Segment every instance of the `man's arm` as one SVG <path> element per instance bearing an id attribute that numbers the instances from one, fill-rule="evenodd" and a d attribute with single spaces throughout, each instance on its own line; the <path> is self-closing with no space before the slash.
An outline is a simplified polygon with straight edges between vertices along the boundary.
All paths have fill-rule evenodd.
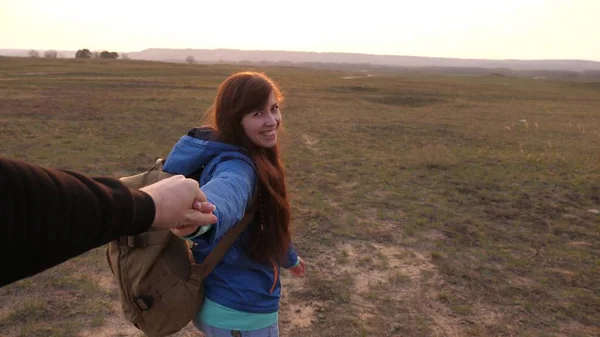
<path id="1" fill-rule="evenodd" d="M 134 234 L 144 231 L 153 224 L 155 214 L 155 206 L 152 198 L 146 192 L 131 190 L 114 178 L 92 178 L 73 172 L 43 168 L 20 161 L 0 157 L 0 260 L 3 266 L 0 275 L 0 286 L 42 271 L 89 250 L 102 245 L 120 236 Z"/>

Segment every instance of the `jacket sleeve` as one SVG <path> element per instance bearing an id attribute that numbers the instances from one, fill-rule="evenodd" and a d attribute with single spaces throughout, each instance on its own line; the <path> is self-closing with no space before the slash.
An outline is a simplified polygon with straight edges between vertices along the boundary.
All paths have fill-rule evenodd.
<path id="1" fill-rule="evenodd" d="M 151 226 L 155 215 L 155 206 L 151 197 L 144 192 L 131 190 L 114 178 L 91 178 L 75 172 L 43 168 L 38 166 L 0 156 L 0 257 L 3 267 L 0 277 L 0 286 L 32 275 L 63 262 L 84 252 L 102 245 L 120 236 L 139 233 Z"/>
<path id="2" fill-rule="evenodd" d="M 285 263 L 281 266 L 287 269 L 297 266 L 299 263 L 299 257 L 293 243 L 291 243 L 288 249 L 287 259 Z"/>
<path id="3" fill-rule="evenodd" d="M 212 225 L 206 235 L 211 235 L 210 241 L 215 242 L 220 238 L 232 227 L 242 219 L 250 202 L 254 191 L 256 176 L 253 168 L 246 162 L 240 159 L 231 159 L 218 164 L 210 180 L 200 188 L 206 196 L 208 201 L 216 207 L 214 213 L 219 221 Z M 203 234 L 204 232 L 200 231 L 186 238 L 191 239 Z"/>

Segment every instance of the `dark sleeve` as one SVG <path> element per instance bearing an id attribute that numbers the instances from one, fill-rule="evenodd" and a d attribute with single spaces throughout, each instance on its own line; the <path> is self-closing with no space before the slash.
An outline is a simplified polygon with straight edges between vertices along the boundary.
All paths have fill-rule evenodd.
<path id="1" fill-rule="evenodd" d="M 16 280 L 30 276 L 104 244 L 123 235 L 140 233 L 152 225 L 155 214 L 155 206 L 151 197 L 144 192 L 130 190 L 117 179 L 108 177 L 98 178 L 91 178 L 75 172 L 43 168 L 20 161 L 0 157 L 0 260 L 3 264 L 0 268 L 0 287 Z"/>

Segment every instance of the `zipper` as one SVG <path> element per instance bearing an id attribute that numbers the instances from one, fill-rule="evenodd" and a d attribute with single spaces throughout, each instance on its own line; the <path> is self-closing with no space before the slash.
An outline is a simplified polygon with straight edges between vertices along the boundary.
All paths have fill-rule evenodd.
<path id="1" fill-rule="evenodd" d="M 278 278 L 279 276 L 278 269 L 275 263 L 272 261 L 271 263 L 273 267 L 274 271 L 274 281 L 272 286 L 269 292 L 270 293 L 272 293 L 274 291 L 277 284 Z"/>

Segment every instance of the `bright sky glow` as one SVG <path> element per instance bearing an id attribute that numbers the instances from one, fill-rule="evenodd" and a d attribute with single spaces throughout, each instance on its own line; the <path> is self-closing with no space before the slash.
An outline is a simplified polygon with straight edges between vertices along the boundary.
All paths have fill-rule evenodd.
<path id="1" fill-rule="evenodd" d="M 319 0 L 288 1 L 284 0 L 227 1 L 175 0 L 158 2 L 133 0 L 0 0 L 0 49 L 76 50 L 83 48 L 124 52 L 140 51 L 147 48 L 187 48 L 210 49 L 216 48 L 346 52 L 441 57 L 509 59 L 583 59 L 600 61 L 600 0 L 397 0 L 341 1 Z"/>

